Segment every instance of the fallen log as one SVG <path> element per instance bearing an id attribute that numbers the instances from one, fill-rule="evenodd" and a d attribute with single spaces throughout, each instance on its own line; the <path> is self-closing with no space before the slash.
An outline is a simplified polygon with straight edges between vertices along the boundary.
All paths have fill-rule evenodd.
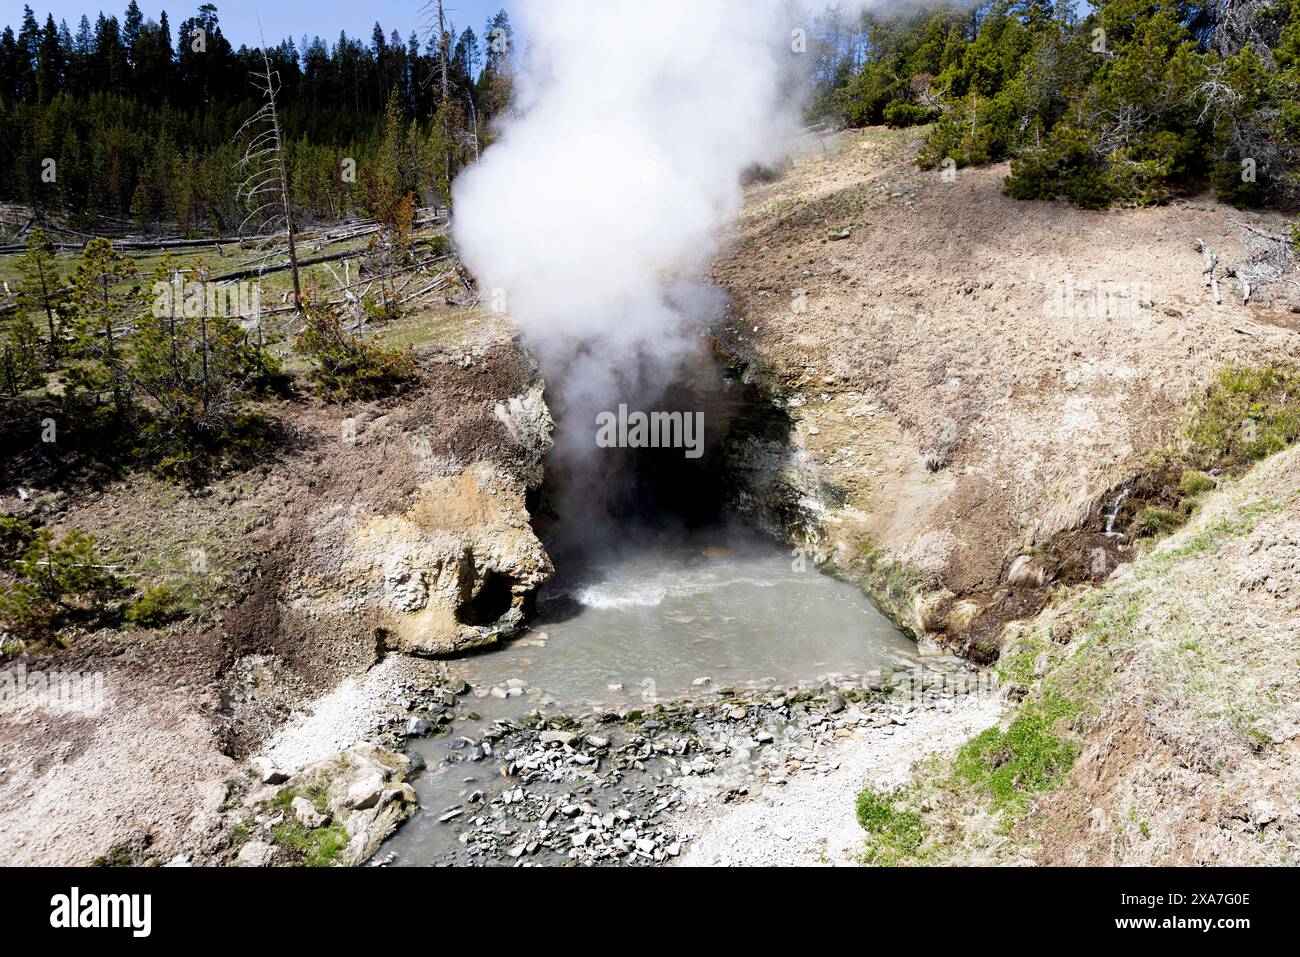
<path id="1" fill-rule="evenodd" d="M 1214 274 L 1217 263 L 1217 257 L 1203 240 L 1198 238 L 1196 242 L 1197 248 L 1202 252 L 1204 259 L 1204 266 L 1203 279 L 1205 284 L 1211 291 L 1216 305 L 1222 304 L 1222 299 L 1218 281 Z"/>

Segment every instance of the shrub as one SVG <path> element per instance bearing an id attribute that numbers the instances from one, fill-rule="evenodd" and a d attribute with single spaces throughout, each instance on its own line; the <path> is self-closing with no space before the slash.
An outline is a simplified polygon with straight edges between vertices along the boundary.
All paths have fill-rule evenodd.
<path id="1" fill-rule="evenodd" d="M 328 401 L 365 400 L 383 397 L 398 392 L 416 379 L 415 360 L 410 350 L 391 349 L 354 335 L 343 328 L 340 316 L 332 310 L 310 305 L 306 307 L 307 324 L 298 338 L 297 347 L 315 363 L 310 375 L 317 393 Z"/>
<path id="2" fill-rule="evenodd" d="M 1171 532 L 1182 526 L 1186 520 L 1185 516 L 1169 510 L 1153 507 L 1147 507 L 1138 513 L 1134 521 L 1135 534 L 1139 537 L 1149 537 Z"/>
<path id="3" fill-rule="evenodd" d="M 147 586 L 141 595 L 128 608 L 125 614 L 127 621 L 139 627 L 157 627 L 186 616 L 186 602 L 185 597 L 178 588 L 168 582 Z"/>
<path id="4" fill-rule="evenodd" d="M 1091 134 L 1081 130 L 1057 127 L 1042 148 L 1026 152 L 1012 161 L 1010 174 L 1005 181 L 1007 192 L 1015 198 L 1049 200 L 1062 196 L 1085 208 L 1103 208 L 1116 198 L 1103 166 L 1096 162 Z"/>
<path id="5" fill-rule="evenodd" d="M 935 111 L 931 109 L 904 101 L 897 100 L 892 102 L 885 108 L 883 118 L 890 127 L 899 128 L 927 123 L 935 118 Z"/>
<path id="6" fill-rule="evenodd" d="M 248 408 L 248 399 L 274 391 L 285 392 L 287 379 L 276 357 L 252 343 L 237 321 L 226 316 L 189 315 L 178 294 L 161 296 L 154 308 L 142 315 L 136 324 L 129 363 L 132 393 L 143 400 L 140 453 L 162 474 L 198 482 L 228 463 L 232 446 L 244 449 L 251 437 L 264 434 L 256 417 Z M 166 289 L 176 273 L 169 257 L 164 257 L 153 277 L 156 289 Z M 208 282 L 208 272 L 201 260 L 195 260 L 189 274 Z"/>
<path id="7" fill-rule="evenodd" d="M 1217 487 L 1217 481 L 1211 476 L 1203 472 L 1193 469 L 1185 469 L 1180 477 L 1179 490 L 1182 495 L 1189 497 L 1194 497 Z"/>
<path id="8" fill-rule="evenodd" d="M 56 543 L 53 533 L 47 529 L 20 533 L 10 519 L 6 524 L 6 537 L 28 536 L 21 555 L 8 565 L 16 581 L 0 597 L 0 617 L 13 632 L 25 637 L 48 638 L 76 603 L 89 603 L 89 610 L 97 612 L 99 599 L 121 587 L 119 582 L 97 559 L 94 537 L 77 530 L 70 531 Z"/>
<path id="9" fill-rule="evenodd" d="M 13 397 L 27 390 L 43 386 L 46 380 L 43 368 L 46 347 L 40 340 L 38 327 L 30 315 L 20 312 L 8 325 L 0 345 L 0 385 Z"/>

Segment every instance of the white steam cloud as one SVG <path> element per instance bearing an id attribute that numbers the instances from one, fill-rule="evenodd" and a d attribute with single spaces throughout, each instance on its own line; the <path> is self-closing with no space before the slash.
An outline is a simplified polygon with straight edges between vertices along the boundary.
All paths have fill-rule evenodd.
<path id="1" fill-rule="evenodd" d="M 741 208 L 743 170 L 781 157 L 800 127 L 798 103 L 791 99 L 792 78 L 806 66 L 801 36 L 814 0 L 522 0 L 515 13 L 527 43 L 526 56 L 515 72 L 515 107 L 495 143 L 454 184 L 454 232 L 460 254 L 478 278 L 484 299 L 504 305 L 539 359 L 557 422 L 556 442 L 571 508 L 597 513 L 611 483 L 608 460 L 594 460 L 597 416 L 622 404 L 651 410 L 702 344 L 697 334 L 722 310 L 723 295 L 703 281 L 723 228 Z M 854 9 L 882 4 L 858 1 Z"/>
<path id="2" fill-rule="evenodd" d="M 781 108 L 782 75 L 791 57 L 791 22 L 772 0 L 600 0 L 526 0 L 518 11 L 529 54 L 517 74 L 515 114 L 479 162 L 455 183 L 455 239 L 464 258 L 488 296 L 495 290 L 540 357 L 550 390 L 576 417 L 612 407 L 643 379 L 666 373 L 688 345 L 682 326 L 716 305 L 691 292 L 715 250 L 719 229 L 740 207 L 739 174 L 749 165 L 775 158 L 794 126 L 793 112 Z"/>

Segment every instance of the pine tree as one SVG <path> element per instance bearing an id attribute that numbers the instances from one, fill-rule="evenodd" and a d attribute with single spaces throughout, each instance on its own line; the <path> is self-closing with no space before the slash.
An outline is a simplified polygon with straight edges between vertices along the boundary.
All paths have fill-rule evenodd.
<path id="1" fill-rule="evenodd" d="M 52 368 L 59 360 L 61 335 L 57 315 L 63 296 L 61 289 L 62 283 L 58 274 L 56 253 L 42 229 L 34 228 L 28 234 L 25 253 L 16 263 L 19 272 L 18 295 L 20 308 L 30 311 L 39 311 L 44 313 L 47 322 L 48 336 L 46 344 L 47 367 Z"/>
<path id="2" fill-rule="evenodd" d="M 183 275 L 169 254 L 160 261 L 152 277 L 153 306 L 141 314 L 132 337 L 129 376 L 134 395 L 144 403 L 148 418 L 143 431 L 155 469 L 165 474 L 194 481 L 204 478 L 248 421 L 247 400 L 280 372 L 272 359 L 247 342 L 247 336 L 233 316 L 209 315 L 206 306 L 196 310 L 185 308 L 186 275 L 189 289 L 205 291 L 212 280 L 210 268 L 200 259 L 195 259 Z"/>
<path id="3" fill-rule="evenodd" d="M 108 239 L 96 238 L 87 243 L 73 276 L 73 303 L 78 322 L 78 347 L 87 364 L 81 371 L 81 384 L 97 391 L 104 385 L 113 393 L 114 408 L 119 418 L 126 414 L 129 397 L 126 385 L 124 354 L 114 323 L 124 318 L 133 319 L 133 306 L 138 300 L 138 287 L 124 291 L 117 288 L 137 274 L 135 262 L 121 256 Z"/>

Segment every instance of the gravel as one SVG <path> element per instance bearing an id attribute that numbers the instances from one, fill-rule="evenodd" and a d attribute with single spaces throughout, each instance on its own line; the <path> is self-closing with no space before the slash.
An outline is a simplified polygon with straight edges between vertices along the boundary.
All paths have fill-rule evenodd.
<path id="1" fill-rule="evenodd" d="M 950 711 L 927 709 L 911 713 L 906 724 L 892 727 L 893 735 L 878 733 L 892 729 L 868 729 L 859 737 L 838 738 L 818 760 L 831 766 L 823 773 L 796 773 L 784 783 L 774 776 L 755 798 L 719 808 L 711 801 L 702 802 L 690 814 L 697 835 L 679 859 L 680 864 L 699 866 L 782 866 L 851 864 L 862 843 L 862 831 L 855 818 L 855 796 L 867 783 L 887 788 L 905 783 L 915 762 L 935 752 L 949 752 L 998 720 L 1002 710 L 1000 700 L 987 696 L 968 696 L 957 699 Z"/>

